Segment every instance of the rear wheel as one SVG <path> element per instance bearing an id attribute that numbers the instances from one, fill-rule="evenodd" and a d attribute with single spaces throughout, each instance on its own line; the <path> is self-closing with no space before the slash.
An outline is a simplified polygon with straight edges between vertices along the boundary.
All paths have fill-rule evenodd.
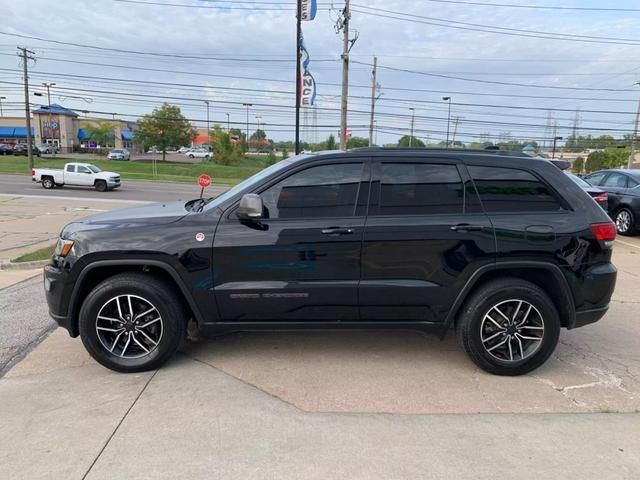
<path id="1" fill-rule="evenodd" d="M 458 337 L 463 347 L 471 359 L 481 368 L 491 373 L 512 376 L 528 373 L 543 364 L 553 352 L 558 341 L 561 326 L 559 315 L 555 306 L 546 293 L 535 284 L 516 278 L 509 278 L 490 282 L 478 289 L 466 303 L 459 317 L 457 328 Z"/>
<path id="2" fill-rule="evenodd" d="M 42 178 L 42 184 L 43 188 L 47 189 L 51 189 L 54 188 L 55 184 L 53 178 L 47 176 Z"/>
<path id="3" fill-rule="evenodd" d="M 106 191 L 107 189 L 107 185 L 105 181 L 103 180 L 97 180 L 95 183 L 95 187 L 97 191 L 102 192 Z"/>
<path id="4" fill-rule="evenodd" d="M 635 231 L 635 219 L 633 214 L 630 210 L 626 208 L 622 208 L 616 213 L 615 217 L 615 221 L 617 232 L 622 235 L 632 235 Z"/>
<path id="5" fill-rule="evenodd" d="M 82 306 L 79 317 L 79 330 L 84 346 L 94 359 L 104 366 L 113 370 L 126 373 L 150 370 L 160 367 L 174 354 L 185 335 L 186 327 L 186 318 L 183 304 L 170 287 L 163 282 L 147 275 L 130 273 L 117 275 L 102 282 L 88 295 Z"/>

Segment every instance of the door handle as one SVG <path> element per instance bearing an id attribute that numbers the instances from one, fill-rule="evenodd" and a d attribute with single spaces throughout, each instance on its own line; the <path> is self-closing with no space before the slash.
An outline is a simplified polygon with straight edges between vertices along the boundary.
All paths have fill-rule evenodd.
<path id="1" fill-rule="evenodd" d="M 353 229 L 349 228 L 339 227 L 330 227 L 321 230 L 321 233 L 327 235 L 338 235 L 351 234 L 353 233 Z"/>
<path id="2" fill-rule="evenodd" d="M 479 231 L 483 230 L 484 226 L 480 225 L 464 224 L 459 224 L 449 227 L 453 231 Z"/>

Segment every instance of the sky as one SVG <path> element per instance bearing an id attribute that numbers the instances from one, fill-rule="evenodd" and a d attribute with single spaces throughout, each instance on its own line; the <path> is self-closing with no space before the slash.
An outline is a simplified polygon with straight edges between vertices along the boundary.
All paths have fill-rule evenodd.
<path id="1" fill-rule="evenodd" d="M 348 126 L 355 136 L 368 136 L 371 87 L 371 65 L 374 54 L 378 59 L 379 98 L 376 104 L 376 144 L 394 143 L 410 132 L 413 117 L 415 136 L 429 143 L 445 140 L 448 120 L 450 135 L 464 142 L 492 139 L 530 139 L 549 144 L 554 124 L 558 136 L 568 137 L 576 126 L 579 134 L 622 136 L 632 131 L 640 87 L 633 84 L 640 79 L 640 7 L 636 1 L 512 0 L 356 0 L 351 5 L 351 32 L 357 38 L 350 52 L 349 107 Z M 5 116 L 19 116 L 23 111 L 22 71 L 15 47 L 24 45 L 34 51 L 36 61 L 29 64 L 31 91 L 47 92 L 40 84 L 52 81 L 51 101 L 91 116 L 115 117 L 133 121 L 167 101 L 180 106 L 185 116 L 198 126 L 206 126 L 208 99 L 210 123 L 246 129 L 247 108 L 242 105 L 249 102 L 249 131 L 261 126 L 274 141 L 294 138 L 295 46 L 295 0 L 66 0 L 62 2 L 0 0 L 4 20 L 0 26 L 0 92 Z M 319 0 L 316 20 L 302 23 L 305 43 L 311 58 L 309 69 L 318 84 L 315 109 L 302 110 L 302 140 L 319 141 L 339 131 L 342 38 L 334 29 L 345 2 Z M 33 105 L 46 104 L 46 97 L 31 96 Z M 443 96 L 451 96 L 451 117 L 448 112 Z"/>

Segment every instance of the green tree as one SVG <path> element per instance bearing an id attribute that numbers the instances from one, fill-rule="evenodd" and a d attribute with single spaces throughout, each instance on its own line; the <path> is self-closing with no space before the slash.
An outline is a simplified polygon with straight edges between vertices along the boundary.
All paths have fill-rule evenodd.
<path id="1" fill-rule="evenodd" d="M 424 148 L 425 146 L 424 142 L 416 137 L 412 137 L 408 135 L 405 135 L 399 139 L 398 144 L 399 147 L 409 147 Z"/>
<path id="2" fill-rule="evenodd" d="M 582 173 L 584 169 L 585 165 L 585 162 L 583 157 L 579 156 L 580 157 L 577 157 L 572 166 L 572 170 L 576 173 Z"/>
<path id="3" fill-rule="evenodd" d="M 613 168 L 617 168 L 626 164 L 629 156 L 629 149 L 625 148 L 608 148 L 605 150 L 592 152 L 588 157 L 585 166 L 586 171 L 590 172 L 602 169 Z"/>
<path id="4" fill-rule="evenodd" d="M 89 124 L 83 127 L 88 139 L 103 147 L 111 145 L 114 145 L 114 141 L 115 137 L 114 132 L 114 125 L 111 123 L 100 123 L 96 124 Z"/>
<path id="5" fill-rule="evenodd" d="M 326 150 L 333 150 L 337 149 L 336 141 L 334 136 L 335 135 L 331 134 L 326 141 L 326 142 L 325 146 Z"/>
<path id="6" fill-rule="evenodd" d="M 369 142 L 368 138 L 360 137 L 355 136 L 357 137 L 352 137 L 347 140 L 347 149 L 360 148 L 364 147 L 368 147 L 369 143 Z"/>
<path id="7" fill-rule="evenodd" d="M 282 157 L 283 159 L 287 159 L 289 157 L 289 153 L 287 148 L 286 146 L 282 148 Z"/>
<path id="8" fill-rule="evenodd" d="M 212 146 L 214 154 L 214 161 L 219 164 L 224 165 L 230 165 L 238 162 L 241 158 L 240 149 L 231 143 L 231 134 L 224 131 L 217 125 L 215 125 L 211 133 Z"/>
<path id="9" fill-rule="evenodd" d="M 159 108 L 154 109 L 152 113 L 146 115 L 137 122 L 137 129 L 134 134 L 134 141 L 139 144 L 143 145 L 145 148 L 154 145 L 162 151 L 162 160 L 164 161 L 166 157 L 166 151 L 169 146 L 185 145 L 190 143 L 197 134 L 196 130 L 182 114 L 179 107 L 165 103 Z"/>

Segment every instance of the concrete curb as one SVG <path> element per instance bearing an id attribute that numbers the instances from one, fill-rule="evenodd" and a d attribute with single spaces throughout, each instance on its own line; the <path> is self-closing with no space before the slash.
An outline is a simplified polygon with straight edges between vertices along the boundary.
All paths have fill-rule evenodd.
<path id="1" fill-rule="evenodd" d="M 13 270 L 25 270 L 39 268 L 43 267 L 51 261 L 47 259 L 47 260 L 34 261 L 26 262 L 20 262 L 16 263 L 12 262 L 0 262 L 0 271 Z"/>

